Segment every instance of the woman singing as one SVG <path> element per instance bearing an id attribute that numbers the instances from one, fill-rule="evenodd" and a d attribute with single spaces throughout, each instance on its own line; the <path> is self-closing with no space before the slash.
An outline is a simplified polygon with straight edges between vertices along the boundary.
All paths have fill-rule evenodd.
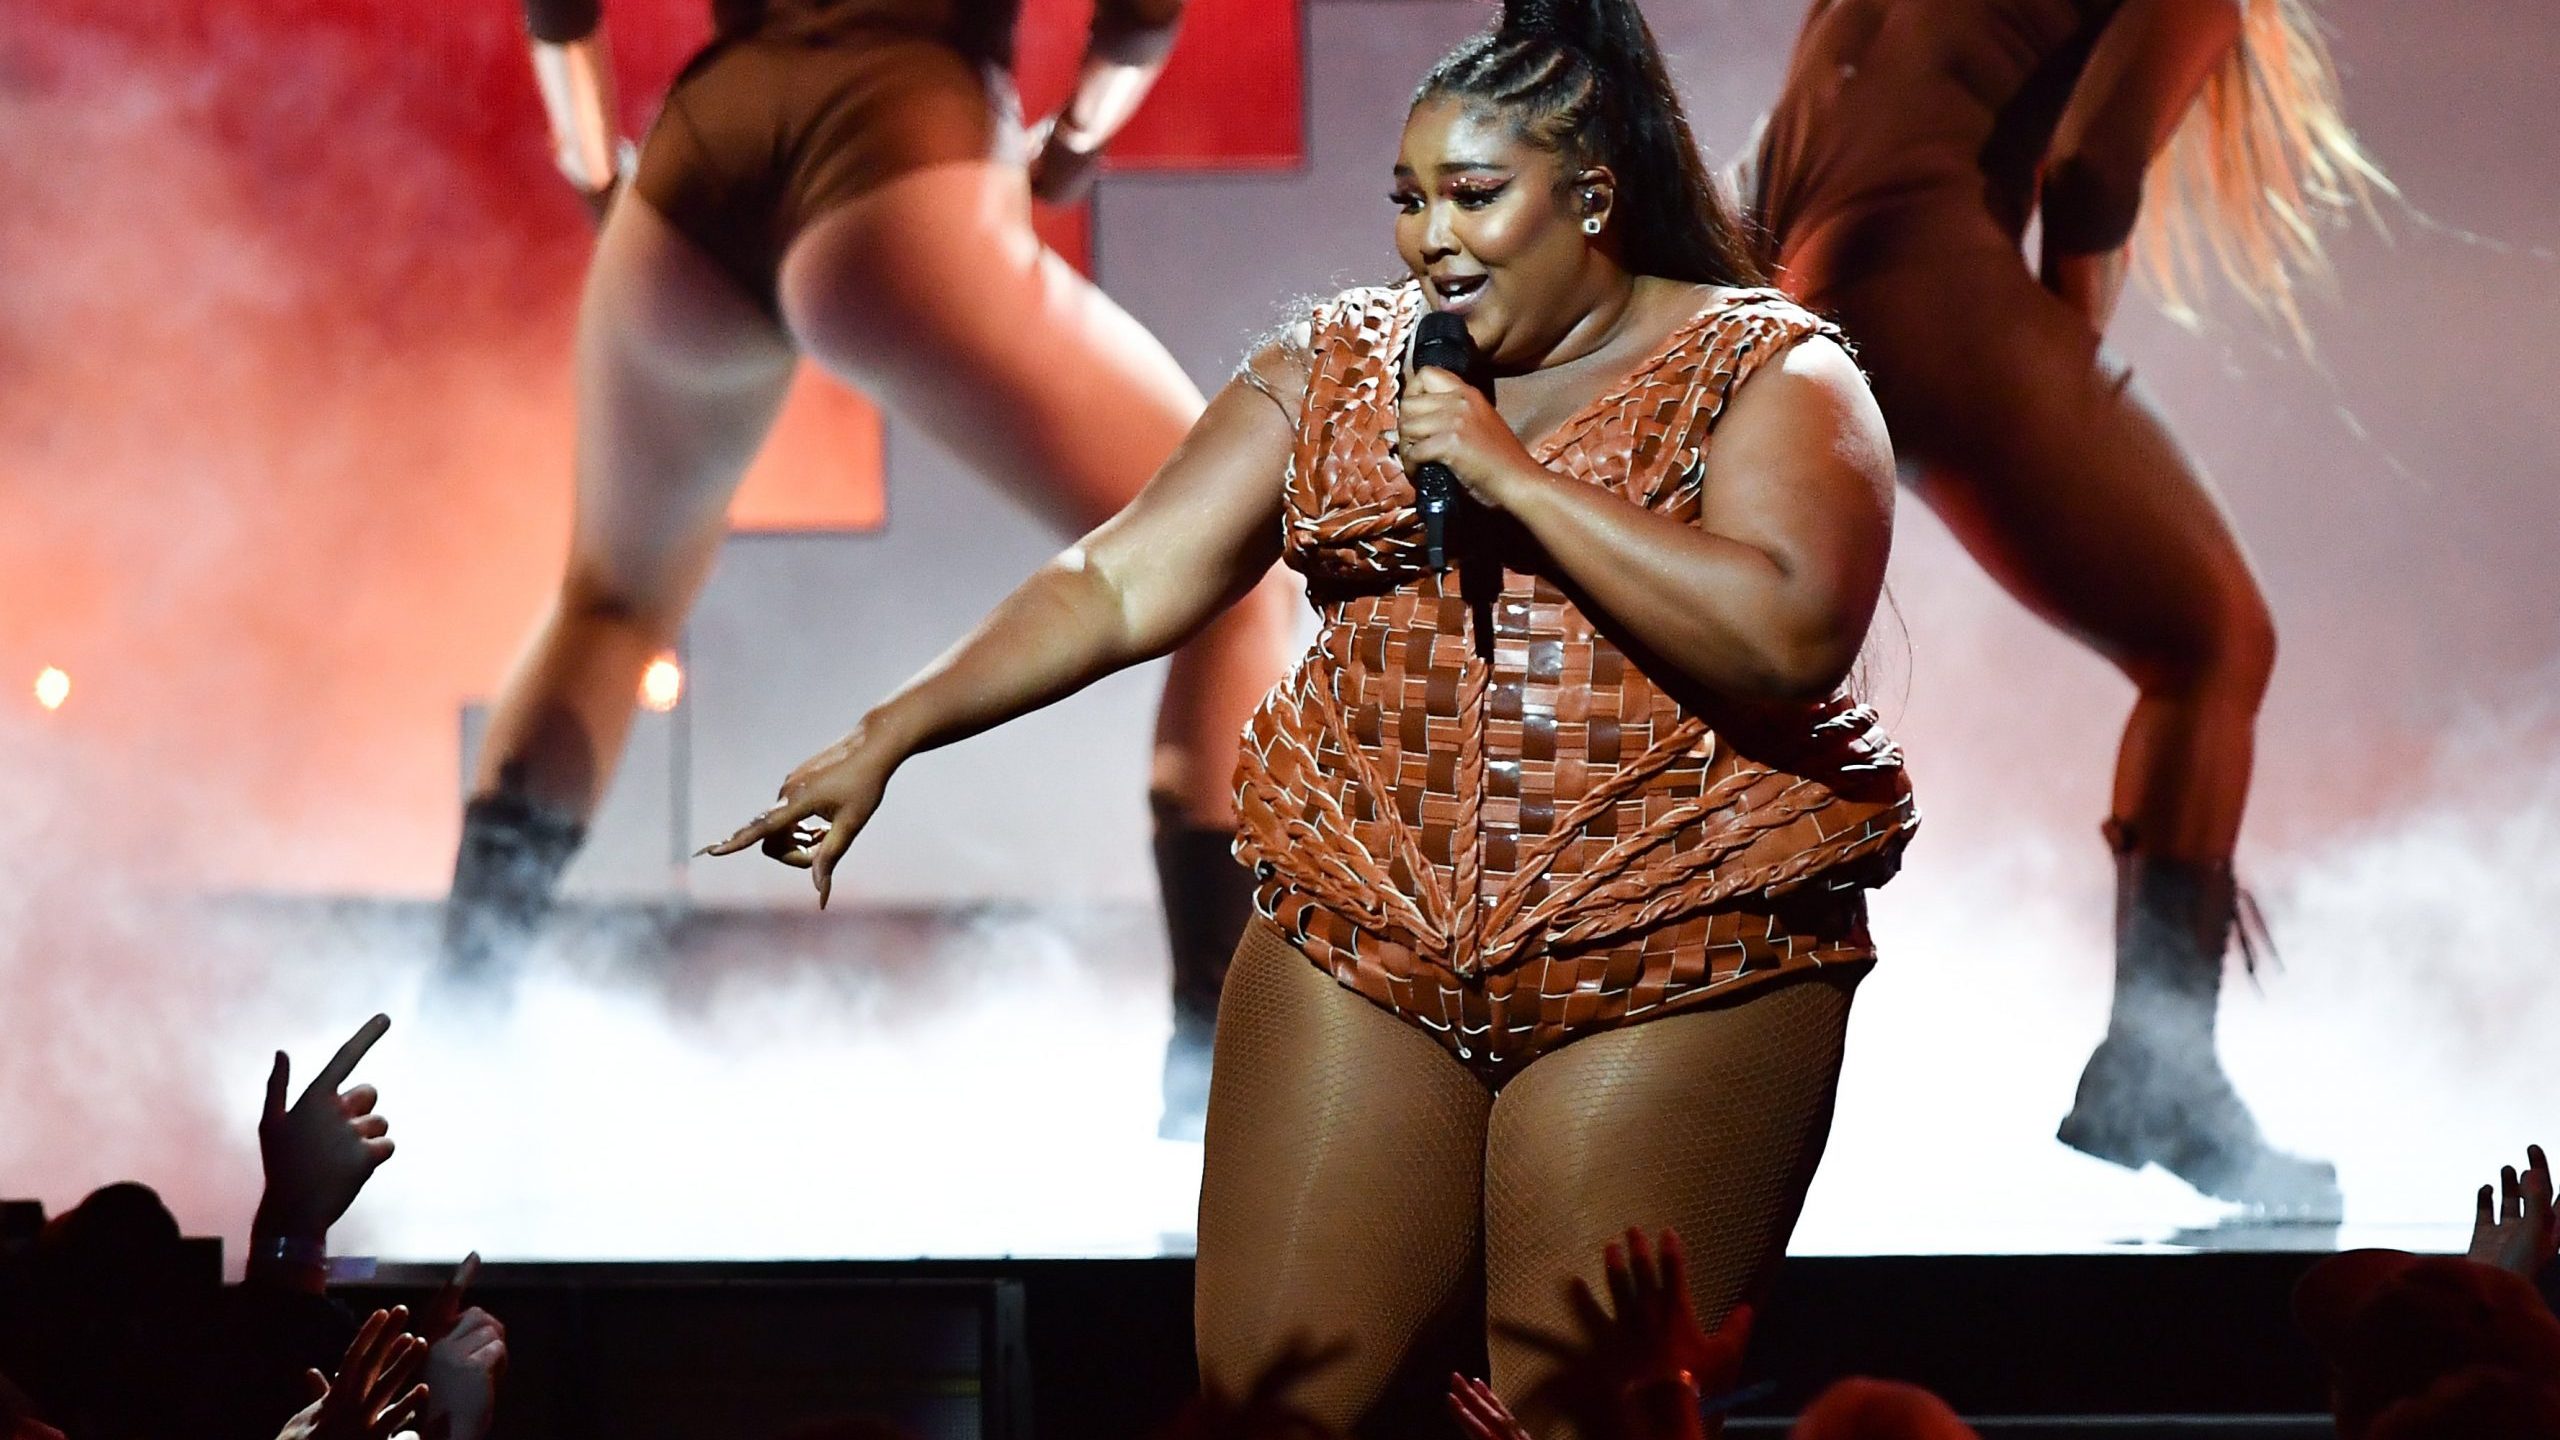
<path id="1" fill-rule="evenodd" d="M 501 692 L 465 816 L 445 937 L 450 963 L 463 974 L 482 972 L 537 921 L 621 750 L 643 667 L 673 641 L 722 541 L 727 503 L 772 420 L 800 353 L 922 427 L 1064 525 L 1087 530 L 1126 505 L 1201 413 L 1202 398 L 1154 338 L 1035 239 L 1030 204 L 1079 192 L 1102 145 L 1134 111 L 1169 51 L 1180 0 L 1101 0 L 1077 89 L 1024 161 L 1009 73 L 1016 0 L 716 0 L 717 37 L 675 84 L 602 233 L 580 314 L 576 517 L 569 564 L 549 615 Z M 1154 741 L 1158 864 L 1174 943 L 1177 1028 L 1167 1072 L 1169 1128 L 1197 1127 L 1219 975 L 1250 911 L 1250 890 L 1234 876 L 1231 774 L 1239 727 L 1288 658 L 1288 588 L 1276 575 L 1175 654 Z M 594 0 L 527 0 L 534 55 L 563 169 L 601 205 L 616 183 L 600 17 Z"/>
<path id="2" fill-rule="evenodd" d="M 1135 504 L 1032 578 L 966 641 L 789 777 L 782 802 L 723 843 L 812 867 L 820 893 L 904 758 L 998 724 L 1183 641 L 1281 557 L 1307 577 L 1321 637 L 1251 720 L 1236 777 L 1242 857 L 1258 881 L 1258 914 L 1230 968 L 1221 1014 L 1200 1217 L 1197 1319 L 1204 1376 L 1233 1390 L 1298 1334 L 1352 1333 L 1351 1358 L 1313 1379 L 1305 1397 L 1330 1424 L 1355 1420 L 1447 1316 L 1482 1318 L 1496 1390 L 1541 1433 L 1577 1433 L 1543 1336 L 1574 1328 L 1559 1275 L 1599 1280 L 1602 1244 L 1638 1224 L 1689 1236 L 1697 1310 L 1712 1326 L 1779 1258 L 1826 1138 L 1852 990 L 1872 960 L 1862 892 L 1889 875 L 1915 821 L 1897 750 L 1843 687 L 1879 594 L 1889 543 L 1893 461 L 1863 380 L 1821 322 L 1765 289 L 1707 179 L 1649 30 L 1630 0 L 1508 0 L 1497 27 L 1444 58 L 1417 92 L 1394 171 L 1395 238 L 1409 281 L 1342 293 L 1250 360 Z M 1446 574 L 1429 567 L 1409 473 L 1444 464 L 1470 500 Z M 1416 327 L 1428 311 L 1461 316 L 1492 392 L 1410 360 Z"/>
<path id="3" fill-rule="evenodd" d="M 2091 1155 L 2134 1168 L 2156 1162 L 2207 1194 L 2286 1212 L 2335 1217 L 2340 1201 L 2331 1167 L 2272 1149 L 2220 1068 L 2212 1036 L 2224 955 L 2242 900 L 2231 865 L 2251 770 L 2254 723 L 2275 654 L 2269 610 L 2216 497 L 2127 374 L 2099 356 L 2153 158 L 2168 150 L 2146 217 L 2152 256 L 2168 260 L 2212 249 L 2233 278 L 2275 314 L 2294 319 L 2292 276 L 2322 261 L 2315 223 L 2383 181 L 2338 119 L 2334 74 L 2305 0 L 1816 0 L 1758 154 L 1754 204 L 1788 294 L 1842 323 L 1857 344 L 1914 485 L 1985 568 L 2030 608 L 2112 660 L 2139 691 L 2118 759 L 2107 839 L 2118 860 L 2116 987 L 2108 1035 L 2088 1064 L 2059 1138 Z M 2029 271 L 2020 244 L 2030 217 L 2041 220 L 2041 272 Z M 2161 265 L 2173 302 L 2186 275 Z"/>

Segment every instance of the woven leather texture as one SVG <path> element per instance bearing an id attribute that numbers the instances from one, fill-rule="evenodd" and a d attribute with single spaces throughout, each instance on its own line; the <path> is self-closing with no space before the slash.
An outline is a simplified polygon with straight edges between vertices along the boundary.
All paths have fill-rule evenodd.
<path id="1" fill-rule="evenodd" d="M 1427 572 L 1414 492 L 1390 445 L 1404 355 L 1423 303 L 1416 285 L 1351 290 L 1317 308 L 1311 331 L 1310 376 L 1286 483 L 1286 559 L 1308 578 L 1321 636 L 1249 723 L 1237 773 L 1241 859 L 1256 869 L 1259 905 L 1300 950 L 1350 988 L 1432 1030 L 1464 1060 L 1506 1070 L 1577 1034 L 1697 1003 L 1716 993 L 1825 965 L 1870 962 L 1862 891 L 1890 876 L 1917 818 L 1899 754 L 1872 711 L 1843 693 L 1815 706 L 1742 708 L 1646 673 L 1570 600 L 1526 538 L 1487 528 L 1465 568 Z M 1697 518 L 1713 428 L 1731 395 L 1759 364 L 1827 325 L 1772 291 L 1729 291 L 1707 305 L 1627 377 L 1537 444 L 1536 458 L 1558 472 L 1685 521 Z"/>

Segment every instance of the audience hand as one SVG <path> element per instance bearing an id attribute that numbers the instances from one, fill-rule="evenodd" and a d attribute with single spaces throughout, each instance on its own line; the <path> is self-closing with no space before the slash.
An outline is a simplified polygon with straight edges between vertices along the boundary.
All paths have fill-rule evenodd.
<path id="1" fill-rule="evenodd" d="M 1675 1230 L 1663 1230 L 1656 1259 L 1641 1229 L 1628 1230 L 1624 1250 L 1614 1243 L 1603 1252 L 1627 1388 L 1683 1382 L 1704 1399 L 1724 1394 L 1738 1382 L 1755 1316 L 1750 1305 L 1737 1305 L 1713 1334 L 1704 1331 L 1696 1317 L 1689 1290 L 1684 1249 Z"/>
<path id="2" fill-rule="evenodd" d="M 2532 1279 L 2560 1253 L 2560 1216 L 2555 1216 L 2553 1173 L 2544 1151 L 2535 1144 L 2528 1147 L 2528 1168 L 2521 1174 L 2512 1166 L 2503 1167 L 2497 1195 L 2489 1184 L 2480 1187 L 2473 1235 L 2467 1258 Z"/>
<path id="3" fill-rule="evenodd" d="M 508 1359 L 503 1325 L 479 1307 L 464 1308 L 463 1299 L 477 1275 L 480 1262 L 476 1252 L 468 1256 L 426 1310 L 421 1330 L 429 1345 L 424 1365 L 424 1378 L 429 1397 L 420 1429 L 426 1440 L 484 1440 L 493 1422 L 498 1383 L 505 1373 Z"/>
<path id="4" fill-rule="evenodd" d="M 1486 1382 L 1453 1373 L 1449 1401 L 1452 1413 L 1468 1440 L 1533 1440 Z"/>
<path id="5" fill-rule="evenodd" d="M 1715 1333 L 1706 1332 L 1697 1320 L 1689 1292 L 1685 1254 L 1675 1231 L 1663 1231 L 1658 1258 L 1640 1230 L 1630 1230 L 1623 1244 L 1611 1243 L 1603 1253 L 1609 1299 L 1605 1304 L 1586 1281 L 1576 1280 L 1571 1294 L 1581 1334 L 1576 1337 L 1522 1330 L 1511 1337 L 1545 1352 L 1558 1368 L 1524 1400 L 1523 1410 L 1569 1415 L 1585 1433 L 1629 1435 L 1665 1440 L 1715 1433 L 1716 1426 L 1700 1417 L 1699 1402 L 1729 1394 L 1739 1376 L 1753 1320 L 1751 1307 L 1738 1304 Z"/>
<path id="6" fill-rule="evenodd" d="M 266 1182 L 256 1221 L 256 1235 L 317 1243 L 350 1206 L 374 1171 L 394 1153 L 386 1119 L 374 1113 L 379 1096 L 370 1084 L 338 1091 L 363 1057 L 390 1027 L 389 1017 L 376 1014 L 345 1042 L 289 1109 L 286 1103 L 290 1059 L 279 1050 L 270 1075 L 259 1135 Z"/>
<path id="7" fill-rule="evenodd" d="M 1332 1440 L 1333 1430 L 1295 1403 L 1294 1392 L 1308 1379 L 1348 1357 L 1351 1347 L 1347 1339 L 1320 1346 L 1299 1337 L 1291 1339 L 1240 1395 L 1230 1395 L 1213 1383 L 1204 1383 L 1201 1393 L 1164 1433 L 1162 1440 Z"/>
<path id="8" fill-rule="evenodd" d="M 424 1341 L 403 1332 L 408 1317 L 405 1306 L 388 1311 L 376 1310 L 364 1323 L 349 1348 L 334 1380 L 315 1370 L 307 1372 L 314 1399 L 286 1423 L 277 1440 L 389 1440 L 412 1425 L 428 1400 L 428 1387 L 411 1383 L 420 1371 L 428 1347 Z"/>

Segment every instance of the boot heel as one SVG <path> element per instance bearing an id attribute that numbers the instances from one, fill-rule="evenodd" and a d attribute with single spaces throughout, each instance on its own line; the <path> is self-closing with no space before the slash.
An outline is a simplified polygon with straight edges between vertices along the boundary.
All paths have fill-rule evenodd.
<path id="1" fill-rule="evenodd" d="M 2151 1149 L 2130 1133 L 2083 1115 L 2077 1108 L 2060 1123 L 2055 1136 L 2062 1144 L 2095 1158 L 2132 1171 L 2143 1170 L 2154 1158 Z"/>

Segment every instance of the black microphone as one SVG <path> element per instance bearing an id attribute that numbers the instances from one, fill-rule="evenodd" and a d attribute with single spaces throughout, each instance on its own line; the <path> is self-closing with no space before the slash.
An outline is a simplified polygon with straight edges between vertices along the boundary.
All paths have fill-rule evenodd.
<path id="1" fill-rule="evenodd" d="M 1436 573 L 1447 569 L 1447 528 L 1459 502 L 1459 484 L 1453 471 L 1437 461 L 1421 464 L 1412 476 L 1424 525 L 1428 567 Z M 1415 369 L 1440 368 L 1464 380 L 1473 376 L 1475 357 L 1463 317 L 1444 311 L 1431 311 L 1421 318 L 1414 350 Z"/>

